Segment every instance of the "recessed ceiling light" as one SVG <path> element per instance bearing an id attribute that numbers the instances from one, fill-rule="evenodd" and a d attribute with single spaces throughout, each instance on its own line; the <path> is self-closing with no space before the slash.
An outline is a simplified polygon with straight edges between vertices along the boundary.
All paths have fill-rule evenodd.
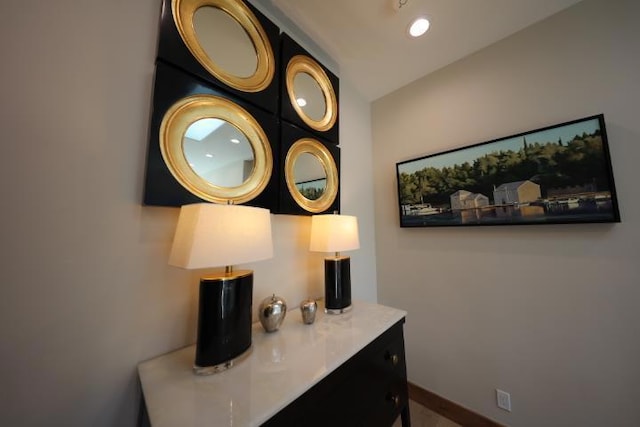
<path id="1" fill-rule="evenodd" d="M 428 19 L 424 17 L 419 17 L 412 22 L 410 26 L 408 31 L 411 37 L 418 37 L 424 34 L 430 28 L 430 23 Z"/>
<path id="2" fill-rule="evenodd" d="M 306 99 L 302 98 L 298 98 L 297 97 L 296 102 L 300 107 L 303 107 L 307 105 L 307 103 Z"/>

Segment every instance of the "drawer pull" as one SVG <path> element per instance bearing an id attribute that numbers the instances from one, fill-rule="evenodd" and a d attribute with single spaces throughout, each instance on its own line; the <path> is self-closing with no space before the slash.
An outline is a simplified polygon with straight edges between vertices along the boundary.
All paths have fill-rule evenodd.
<path id="1" fill-rule="evenodd" d="M 390 393 L 386 396 L 389 401 L 393 403 L 394 408 L 398 408 L 400 404 L 400 397 L 398 394 Z"/>
<path id="2" fill-rule="evenodd" d="M 399 356 L 396 354 L 392 354 L 388 352 L 387 351 L 385 359 L 386 358 L 388 360 L 395 366 L 399 363 Z"/>

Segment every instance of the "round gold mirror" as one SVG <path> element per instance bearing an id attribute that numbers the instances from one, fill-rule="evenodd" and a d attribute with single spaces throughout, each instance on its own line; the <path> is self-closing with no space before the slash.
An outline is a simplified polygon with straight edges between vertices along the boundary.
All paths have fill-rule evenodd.
<path id="1" fill-rule="evenodd" d="M 285 161 L 285 179 L 289 192 L 297 204 L 307 211 L 314 213 L 322 212 L 331 207 L 338 193 L 338 169 L 333 157 L 327 148 L 315 139 L 305 138 L 295 142 L 288 151 Z"/>
<path id="2" fill-rule="evenodd" d="M 205 200 L 220 203 L 243 203 L 254 198 L 262 192 L 268 183 L 272 172 L 272 155 L 268 138 L 254 117 L 241 107 L 226 99 L 211 95 L 195 95 L 179 100 L 169 109 L 163 118 L 160 129 L 160 147 L 163 158 L 170 172 L 181 185 L 193 194 Z"/>
<path id="3" fill-rule="evenodd" d="M 201 65 L 216 78 L 231 87 L 246 92 L 258 92 L 270 85 L 275 72 L 275 57 L 268 38 L 258 19 L 242 1 L 232 0 L 172 0 L 173 18 L 179 33 L 189 50 Z"/>
<path id="4" fill-rule="evenodd" d="M 289 61 L 286 71 L 286 88 L 292 106 L 298 115 L 308 126 L 318 131 L 326 131 L 332 128 L 337 118 L 337 98 L 333 87 L 327 75 L 321 66 L 311 58 L 305 55 L 296 55 Z"/>

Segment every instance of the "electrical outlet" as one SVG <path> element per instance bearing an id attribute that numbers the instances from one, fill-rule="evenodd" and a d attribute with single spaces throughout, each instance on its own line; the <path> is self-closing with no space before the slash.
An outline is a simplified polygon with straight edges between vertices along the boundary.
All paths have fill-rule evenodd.
<path id="1" fill-rule="evenodd" d="M 505 410 L 511 412 L 511 405 L 510 394 L 502 390 L 498 389 L 496 389 L 497 406 L 500 408 Z"/>

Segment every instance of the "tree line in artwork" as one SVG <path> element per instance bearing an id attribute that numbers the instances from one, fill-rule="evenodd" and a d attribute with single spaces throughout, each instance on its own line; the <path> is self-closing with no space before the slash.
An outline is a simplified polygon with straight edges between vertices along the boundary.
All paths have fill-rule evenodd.
<path id="1" fill-rule="evenodd" d="M 307 199 L 310 200 L 316 200 L 318 199 L 322 196 L 324 192 L 324 188 L 312 187 L 307 187 L 305 188 L 299 189 L 300 193 Z"/>
<path id="2" fill-rule="evenodd" d="M 399 176 L 400 204 L 430 203 L 434 206 L 450 205 L 449 195 L 459 190 L 466 190 L 475 193 L 480 193 L 492 198 L 494 187 L 504 183 L 526 180 L 531 180 L 541 186 L 542 197 L 546 197 L 546 190 L 551 189 L 592 184 L 600 191 L 608 191 L 608 176 L 604 167 L 605 163 L 601 131 L 597 130 L 592 134 L 577 135 L 569 142 L 558 141 L 542 143 L 537 142 L 529 144 L 524 136 L 522 147 L 517 151 L 512 150 L 492 152 L 474 160 L 472 164 L 468 162 L 450 167 L 438 168 L 428 167 L 410 174 L 402 172 Z"/>

